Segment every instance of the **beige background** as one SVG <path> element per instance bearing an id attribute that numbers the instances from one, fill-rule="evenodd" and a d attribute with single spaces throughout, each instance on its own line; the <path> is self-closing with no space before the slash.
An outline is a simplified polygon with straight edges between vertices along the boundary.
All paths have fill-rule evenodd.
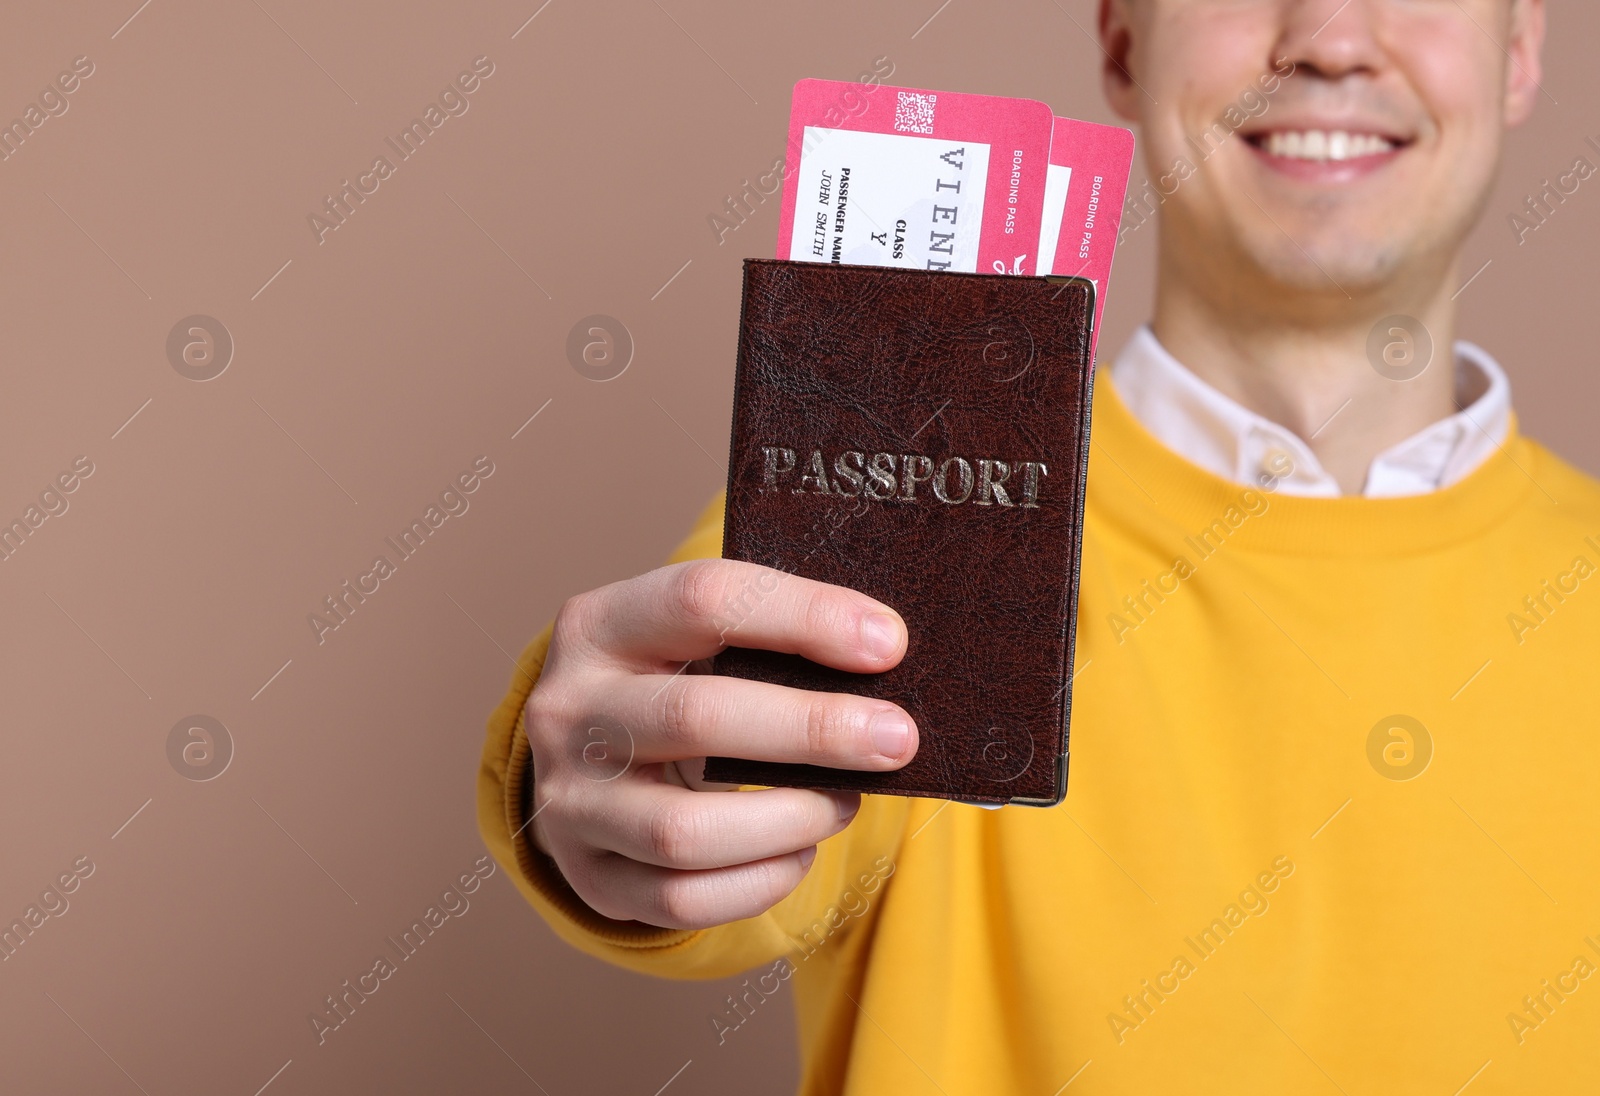
<path id="1" fill-rule="evenodd" d="M 0 518 L 10 521 L 81 454 L 96 471 L 0 570 L 5 751 L 0 790 L 0 921 L 10 922 L 81 855 L 96 871 L 0 970 L 0 1089 L 9 1092 L 290 1093 L 383 1092 L 657 1092 L 788 1091 L 796 1073 L 789 1002 L 777 1000 L 719 1048 L 709 1022 L 730 986 L 660 983 L 619 973 L 562 947 L 499 873 L 321 1047 L 305 1018 L 480 857 L 472 788 L 485 717 L 504 689 L 514 652 L 571 592 L 655 566 L 723 479 L 740 258 L 772 253 L 776 199 L 719 246 L 706 218 L 782 153 L 790 85 L 801 76 L 852 78 L 887 56 L 896 83 L 1036 97 L 1065 114 L 1110 121 L 1100 96 L 1091 0 L 820 2 L 756 5 L 710 0 L 324 4 L 303 0 L 97 0 L 0 14 L 0 120 L 18 116 L 75 56 L 91 58 L 95 73 L 0 167 L 4 397 L 0 404 Z M 1590 182 L 1520 248 L 1505 219 L 1542 180 L 1568 168 L 1600 126 L 1594 5 L 1553 0 L 1554 43 L 1539 117 L 1515 138 L 1467 268 L 1493 261 L 1464 295 L 1465 331 L 1508 364 L 1525 426 L 1590 471 L 1600 470 L 1593 355 L 1600 179 Z M 422 551 L 320 646 L 306 618 L 482 454 L 497 470 Z M 421 149 L 319 245 L 306 219 L 478 55 L 495 72 Z M 617 317 L 638 343 L 630 369 L 606 384 L 581 378 L 564 354 L 569 328 L 592 312 Z M 166 359 L 167 333 L 189 314 L 216 316 L 237 342 L 230 368 L 205 384 L 181 378 Z M 185 780 L 166 756 L 169 729 L 195 712 L 226 724 L 237 754 L 214 781 Z M 1120 255 L 1104 346 L 1112 351 L 1148 310 L 1155 229 L 1143 229 Z"/>

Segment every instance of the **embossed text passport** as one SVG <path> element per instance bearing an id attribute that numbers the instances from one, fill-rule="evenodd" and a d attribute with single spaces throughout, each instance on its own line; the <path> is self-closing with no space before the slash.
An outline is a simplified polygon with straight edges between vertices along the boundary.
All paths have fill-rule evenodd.
<path id="1" fill-rule="evenodd" d="M 731 646 L 716 657 L 715 672 L 807 689 L 871 695 L 898 703 L 916 719 L 921 743 L 913 760 L 897 772 L 870 773 L 729 758 L 709 758 L 705 776 L 723 782 L 853 790 L 1003 804 L 1052 805 L 1065 796 L 1077 593 L 1089 431 L 1095 291 L 1091 280 L 753 259 L 745 261 L 723 555 L 861 591 L 897 609 L 908 625 L 909 647 L 898 667 L 878 675 L 835 671 L 799 656 Z M 758 612 L 760 583 L 730 605 L 729 643 L 737 644 L 739 614 Z"/>

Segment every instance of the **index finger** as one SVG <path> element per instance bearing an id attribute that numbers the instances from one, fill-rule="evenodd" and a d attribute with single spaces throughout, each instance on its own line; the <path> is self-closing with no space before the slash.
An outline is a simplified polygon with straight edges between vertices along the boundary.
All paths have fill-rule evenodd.
<path id="1" fill-rule="evenodd" d="M 899 663 L 907 643 L 905 623 L 894 609 L 860 592 L 743 561 L 712 559 L 673 564 L 589 593 L 580 605 L 582 644 L 616 656 L 687 662 L 713 655 L 727 646 L 749 647 L 800 655 L 826 666 L 853 672 L 881 672 Z"/>

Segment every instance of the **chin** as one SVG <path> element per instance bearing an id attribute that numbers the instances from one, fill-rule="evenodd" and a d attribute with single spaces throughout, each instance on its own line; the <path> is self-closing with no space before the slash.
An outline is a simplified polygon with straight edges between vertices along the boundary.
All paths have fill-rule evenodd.
<path id="1" fill-rule="evenodd" d="M 1339 302 L 1379 294 L 1425 268 L 1438 270 L 1438 257 L 1447 250 L 1420 224 L 1418 211 L 1372 213 L 1368 210 L 1328 210 L 1320 220 L 1311 224 L 1304 210 L 1264 210 L 1245 199 L 1241 208 L 1232 201 L 1181 213 L 1169 205 L 1169 212 L 1188 229 L 1174 222 L 1173 246 L 1201 258 L 1205 278 L 1234 297 L 1272 287 L 1302 295 L 1330 297 Z M 1406 226 L 1410 231 L 1396 232 L 1396 226 Z"/>
<path id="2" fill-rule="evenodd" d="M 1300 240 L 1298 246 L 1281 237 L 1272 246 L 1256 254 L 1257 265 L 1272 281 L 1301 291 L 1354 297 L 1379 291 L 1396 280 L 1405 265 L 1406 248 L 1392 240 L 1363 239 L 1353 232 L 1338 239 L 1324 232 L 1321 239 Z"/>

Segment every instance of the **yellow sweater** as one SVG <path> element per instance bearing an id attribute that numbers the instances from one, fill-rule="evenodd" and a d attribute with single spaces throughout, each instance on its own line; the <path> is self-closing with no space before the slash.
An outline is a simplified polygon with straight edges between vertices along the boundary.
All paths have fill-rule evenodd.
<path id="1" fill-rule="evenodd" d="M 542 665 L 549 629 L 525 650 L 509 695 L 491 719 L 477 795 L 484 840 L 538 912 L 573 946 L 629 969 L 680 979 L 751 973 L 742 1001 L 707 1022 L 707 1040 L 738 1040 L 740 1023 L 787 983 L 796 995 L 806 1094 L 954 1096 L 1162 1093 L 1592 1093 L 1600 1091 L 1600 718 L 1600 486 L 1519 433 L 1464 482 L 1430 495 L 1403 499 L 1305 499 L 1244 490 L 1189 464 L 1148 435 L 1104 381 L 1095 398 L 1068 795 L 1061 807 L 989 810 L 932 800 L 869 796 L 849 829 L 825 842 L 800 888 L 763 916 L 703 931 L 671 931 L 606 920 L 589 911 L 518 831 L 528 755 L 520 708 Z M 672 559 L 720 555 L 720 497 Z"/>

